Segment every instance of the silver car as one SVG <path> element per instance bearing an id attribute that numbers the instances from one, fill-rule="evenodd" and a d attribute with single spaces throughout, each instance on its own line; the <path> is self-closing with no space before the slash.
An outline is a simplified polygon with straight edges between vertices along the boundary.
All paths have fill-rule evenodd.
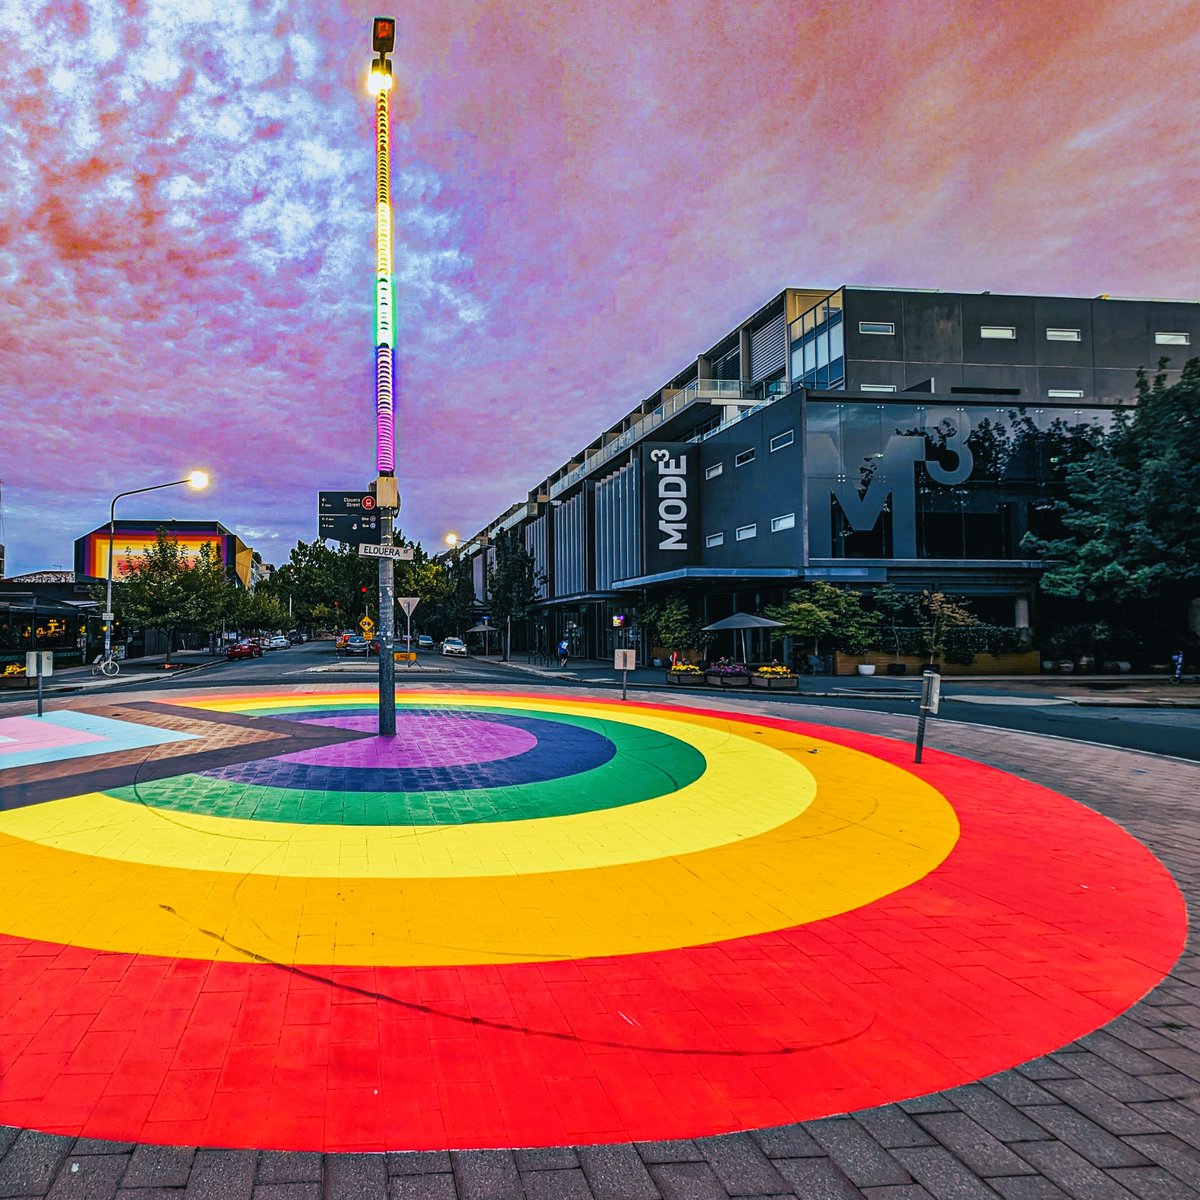
<path id="1" fill-rule="evenodd" d="M 448 637 L 443 640 L 441 650 L 442 655 L 454 655 L 467 656 L 467 651 L 466 646 L 462 639 L 455 637 Z"/>

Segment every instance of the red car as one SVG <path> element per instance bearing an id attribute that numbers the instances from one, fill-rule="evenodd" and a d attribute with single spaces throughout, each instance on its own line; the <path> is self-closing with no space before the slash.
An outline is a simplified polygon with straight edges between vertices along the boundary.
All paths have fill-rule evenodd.
<path id="1" fill-rule="evenodd" d="M 257 643 L 250 640 L 244 640 L 228 646 L 226 653 L 227 660 L 262 657 L 264 649 Z"/>

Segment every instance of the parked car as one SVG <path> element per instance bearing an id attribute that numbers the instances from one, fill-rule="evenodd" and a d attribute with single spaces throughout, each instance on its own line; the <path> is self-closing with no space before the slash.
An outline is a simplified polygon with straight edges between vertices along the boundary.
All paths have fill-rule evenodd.
<path id="1" fill-rule="evenodd" d="M 256 642 L 246 639 L 228 646 L 226 652 L 227 660 L 231 661 L 241 659 L 262 657 L 263 650 Z"/>
<path id="2" fill-rule="evenodd" d="M 277 634 L 270 637 L 267 641 L 267 649 L 271 650 L 288 649 L 291 644 L 288 638 L 281 634 Z"/>
<path id="3" fill-rule="evenodd" d="M 434 641 L 431 635 L 427 634 L 420 634 L 417 638 L 417 645 L 418 649 L 432 649 L 434 645 Z"/>
<path id="4" fill-rule="evenodd" d="M 441 650 L 442 655 L 454 655 L 467 656 L 467 648 L 462 639 L 455 637 L 448 637 L 443 640 Z"/>
<path id="5" fill-rule="evenodd" d="M 369 649 L 369 645 L 366 639 L 360 635 L 351 635 L 343 648 L 344 652 L 351 655 L 360 655 L 367 656 Z"/>
<path id="6" fill-rule="evenodd" d="M 307 635 L 296 630 L 291 630 L 286 634 L 289 644 L 302 644 L 308 641 Z"/>

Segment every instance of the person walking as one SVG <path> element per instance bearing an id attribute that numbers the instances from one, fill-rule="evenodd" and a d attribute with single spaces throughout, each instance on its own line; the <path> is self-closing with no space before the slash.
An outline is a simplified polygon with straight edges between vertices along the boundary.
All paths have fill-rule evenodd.
<path id="1" fill-rule="evenodd" d="M 567 668 L 569 657 L 569 641 L 564 637 L 558 644 L 558 651 L 561 668 Z"/>

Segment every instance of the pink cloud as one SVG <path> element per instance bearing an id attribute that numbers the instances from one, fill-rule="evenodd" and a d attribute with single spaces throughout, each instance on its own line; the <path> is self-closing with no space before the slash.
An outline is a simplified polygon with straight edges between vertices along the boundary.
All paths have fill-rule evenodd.
<path id="1" fill-rule="evenodd" d="M 783 286 L 850 283 L 1078 294 L 1193 295 L 1200 147 L 1193 136 L 1200 4 L 1057 3 L 871 4 L 566 3 L 538 5 L 453 0 L 415 5 L 400 15 L 393 141 L 401 474 L 405 528 L 427 541 L 486 522 Z M 201 464 L 215 473 L 202 513 L 262 533 L 267 557 L 315 533 L 315 490 L 365 484 L 372 464 L 372 107 L 362 87 L 373 11 L 353 5 L 116 6 L 98 1 L 11 20 L 0 77 L 0 385 L 0 464 L 12 571 L 69 559 L 71 538 L 104 518 L 112 492 Z M 45 496 L 61 497 L 46 528 Z"/>

